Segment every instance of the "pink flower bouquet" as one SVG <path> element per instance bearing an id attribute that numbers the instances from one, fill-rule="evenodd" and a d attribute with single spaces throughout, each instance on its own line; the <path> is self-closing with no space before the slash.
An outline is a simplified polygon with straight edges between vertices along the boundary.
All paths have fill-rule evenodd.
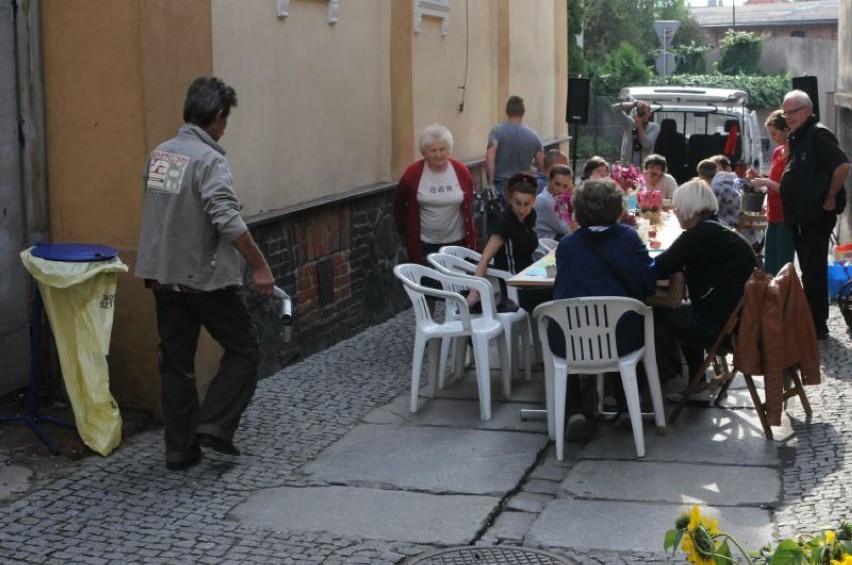
<path id="1" fill-rule="evenodd" d="M 633 164 L 626 166 L 619 163 L 613 163 L 611 167 L 611 176 L 626 194 L 640 189 L 644 187 L 645 183 L 644 177 L 640 169 Z"/>
<path id="2" fill-rule="evenodd" d="M 561 195 L 554 197 L 555 204 L 554 205 L 554 210 L 560 220 L 573 231 L 574 227 L 573 218 L 573 209 L 571 203 L 572 191 L 564 191 Z"/>
<path id="3" fill-rule="evenodd" d="M 663 197 L 662 192 L 656 189 L 650 190 L 643 187 L 637 194 L 637 202 L 641 211 L 659 211 L 662 207 Z"/>

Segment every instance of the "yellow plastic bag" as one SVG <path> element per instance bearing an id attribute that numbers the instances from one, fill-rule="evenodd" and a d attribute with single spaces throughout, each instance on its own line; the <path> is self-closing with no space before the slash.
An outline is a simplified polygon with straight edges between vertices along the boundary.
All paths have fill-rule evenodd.
<path id="1" fill-rule="evenodd" d="M 116 257 L 109 260 L 89 262 L 69 262 L 45 260 L 31 255 L 31 248 L 20 253 L 24 266 L 37 282 L 54 336 L 63 377 L 73 411 L 78 432 L 84 443 L 97 453 L 106 456 L 120 444 L 122 422 L 118 407 L 109 390 L 109 374 L 106 359 L 109 349 L 114 310 L 117 272 L 127 272 L 128 267 Z"/>

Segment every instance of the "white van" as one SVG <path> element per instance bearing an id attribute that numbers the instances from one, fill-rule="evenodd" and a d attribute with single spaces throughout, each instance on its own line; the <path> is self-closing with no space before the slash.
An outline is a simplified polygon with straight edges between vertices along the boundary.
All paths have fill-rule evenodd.
<path id="1" fill-rule="evenodd" d="M 662 127 L 653 151 L 667 157 L 669 171 L 680 183 L 695 176 L 696 166 L 701 160 L 716 154 L 727 154 L 734 166 L 740 165 L 740 172 L 751 165 L 763 171 L 763 159 L 761 143 L 761 128 L 755 112 L 747 108 L 748 95 L 741 90 L 684 86 L 637 86 L 622 89 L 619 96 L 619 104 L 639 100 L 648 102 L 653 110 L 654 121 Z"/>

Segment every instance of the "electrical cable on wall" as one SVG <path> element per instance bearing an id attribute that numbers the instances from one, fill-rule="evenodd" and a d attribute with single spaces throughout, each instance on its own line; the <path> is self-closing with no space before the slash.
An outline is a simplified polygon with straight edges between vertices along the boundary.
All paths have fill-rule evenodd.
<path id="1" fill-rule="evenodd" d="M 461 102 L 459 103 L 458 110 L 459 113 L 463 113 L 464 109 L 466 93 L 466 86 L 468 78 L 469 48 L 469 10 L 470 0 L 467 0 L 466 5 L 466 48 L 464 77 L 462 86 L 458 87 L 462 92 Z"/>

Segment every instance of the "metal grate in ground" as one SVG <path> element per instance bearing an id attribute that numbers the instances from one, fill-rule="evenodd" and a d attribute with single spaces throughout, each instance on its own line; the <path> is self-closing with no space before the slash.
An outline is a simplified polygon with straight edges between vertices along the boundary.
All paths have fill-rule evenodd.
<path id="1" fill-rule="evenodd" d="M 413 558 L 404 562 L 410 565 L 475 565 L 508 564 L 531 565 L 549 565 L 553 564 L 570 565 L 573 561 L 551 553 L 540 550 L 524 548 L 500 546 L 462 546 L 434 551 Z"/>

